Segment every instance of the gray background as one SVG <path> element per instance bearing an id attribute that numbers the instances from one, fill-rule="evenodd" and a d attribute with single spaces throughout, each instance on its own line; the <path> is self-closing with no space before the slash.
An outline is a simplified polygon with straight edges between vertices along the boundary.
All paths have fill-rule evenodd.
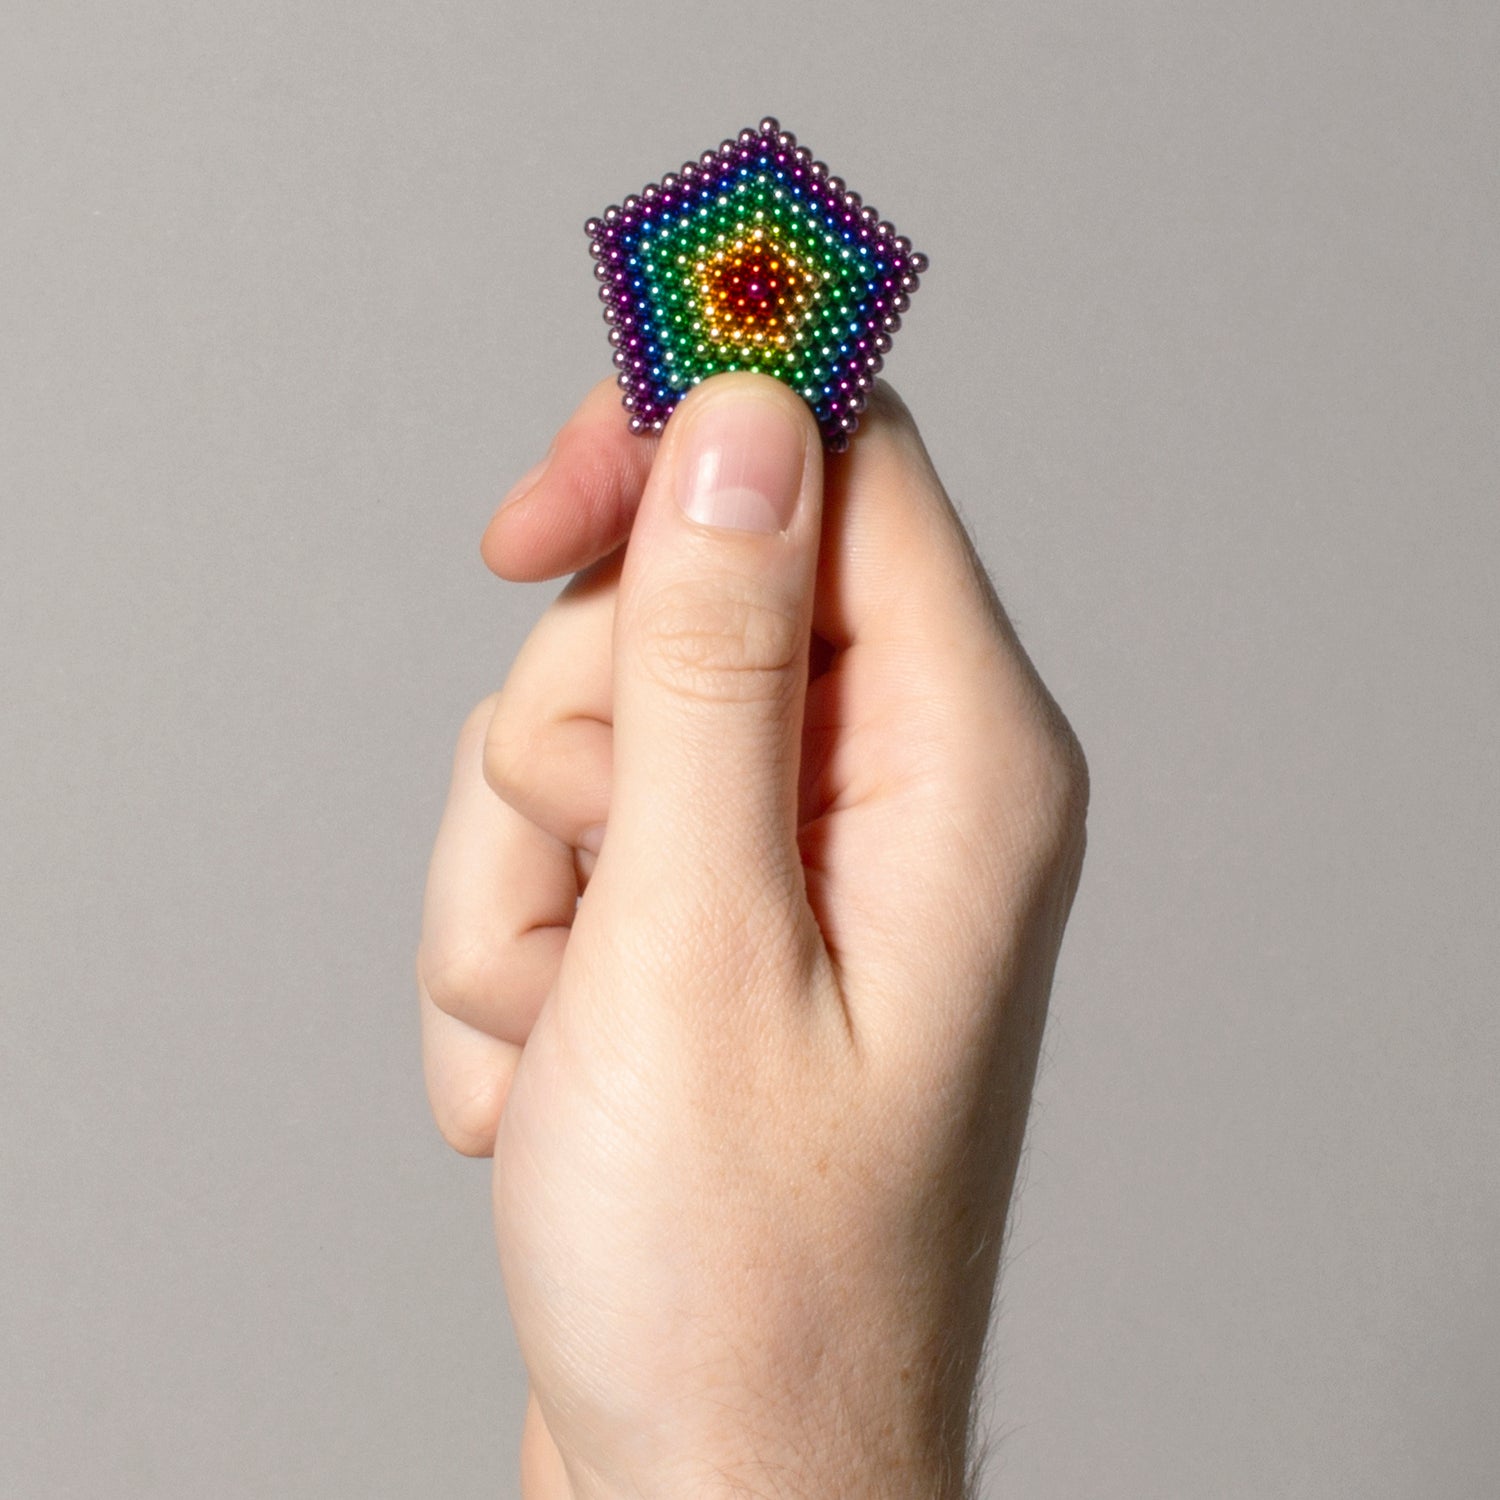
<path id="1" fill-rule="evenodd" d="M 449 1155 L 425 1113 L 411 976 L 420 889 L 455 732 L 556 587 L 501 586 L 476 556 L 491 505 L 609 363 L 581 227 L 585 217 L 769 110 L 911 234 L 934 263 L 891 364 L 1036 660 L 1081 734 L 1095 774 L 1090 855 L 1057 986 L 996 1330 L 990 1494 L 1036 1497 L 1486 1496 L 1500 1491 L 1499 755 L 1500 11 L 1475 3 L 1022 3 L 1000 6 L 379 3 L 9 4 L 0 39 L 0 1491 L 13 1496 L 510 1496 L 523 1390 L 492 1254 L 486 1168 Z"/>

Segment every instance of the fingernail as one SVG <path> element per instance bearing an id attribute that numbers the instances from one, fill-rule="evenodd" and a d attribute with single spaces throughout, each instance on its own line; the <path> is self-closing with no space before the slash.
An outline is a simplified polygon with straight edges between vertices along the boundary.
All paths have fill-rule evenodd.
<path id="1" fill-rule="evenodd" d="M 805 461 L 805 433 L 783 404 L 759 396 L 720 396 L 693 413 L 679 470 L 678 501 L 689 518 L 709 526 L 763 533 L 779 532 L 789 525 L 796 507 Z"/>
<path id="2" fill-rule="evenodd" d="M 584 829 L 578 836 L 578 847 L 597 856 L 601 850 L 606 828 L 606 824 L 600 823 Z"/>
<path id="3" fill-rule="evenodd" d="M 520 500 L 534 489 L 551 461 L 550 453 L 524 473 L 502 500 L 500 508 L 502 509 Z"/>

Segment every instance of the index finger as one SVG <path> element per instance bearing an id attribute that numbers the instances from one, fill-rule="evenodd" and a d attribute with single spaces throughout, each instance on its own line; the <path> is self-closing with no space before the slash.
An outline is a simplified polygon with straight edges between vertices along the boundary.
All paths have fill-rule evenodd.
<path id="1" fill-rule="evenodd" d="M 513 581 L 537 581 L 580 570 L 614 550 L 627 536 L 658 446 L 656 436 L 632 434 L 617 383 L 612 378 L 596 385 L 560 430 L 538 473 L 528 474 L 502 504 L 486 528 L 480 552 L 488 567 L 500 576 Z"/>

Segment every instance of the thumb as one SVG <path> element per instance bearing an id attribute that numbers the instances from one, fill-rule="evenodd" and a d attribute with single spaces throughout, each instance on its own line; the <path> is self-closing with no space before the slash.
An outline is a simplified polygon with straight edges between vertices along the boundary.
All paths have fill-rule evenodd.
<path id="1" fill-rule="evenodd" d="M 717 375 L 689 392 L 668 422 L 629 540 L 615 616 L 613 780 L 608 837 L 595 878 L 623 877 L 637 902 L 714 915 L 741 924 L 759 907 L 780 907 L 803 886 L 796 836 L 798 766 L 822 503 L 822 450 L 810 408 L 792 389 L 768 376 L 746 372 Z"/>

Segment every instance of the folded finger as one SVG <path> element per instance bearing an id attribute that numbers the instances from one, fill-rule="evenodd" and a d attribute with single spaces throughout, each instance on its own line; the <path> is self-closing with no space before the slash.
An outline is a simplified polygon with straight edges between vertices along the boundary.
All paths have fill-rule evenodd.
<path id="1" fill-rule="evenodd" d="M 574 579 L 539 621 L 516 658 L 492 714 L 484 749 L 484 773 L 490 789 L 516 813 L 566 847 L 596 854 L 609 807 L 612 772 L 612 705 L 611 646 L 620 558 L 618 552 Z"/>
<path id="2" fill-rule="evenodd" d="M 560 964 L 578 895 L 572 850 L 535 826 L 498 798 L 484 781 L 482 760 L 485 737 L 497 698 L 491 697 L 471 714 L 460 734 L 450 791 L 429 867 L 418 961 L 425 990 L 439 1011 L 486 1034 L 517 1045 L 523 1045 Z"/>
<path id="3" fill-rule="evenodd" d="M 438 1009 L 419 974 L 418 979 L 423 1066 L 430 1107 L 446 1144 L 465 1156 L 479 1157 L 492 1155 L 501 1114 L 522 1049 L 517 1044 L 485 1034 Z"/>

